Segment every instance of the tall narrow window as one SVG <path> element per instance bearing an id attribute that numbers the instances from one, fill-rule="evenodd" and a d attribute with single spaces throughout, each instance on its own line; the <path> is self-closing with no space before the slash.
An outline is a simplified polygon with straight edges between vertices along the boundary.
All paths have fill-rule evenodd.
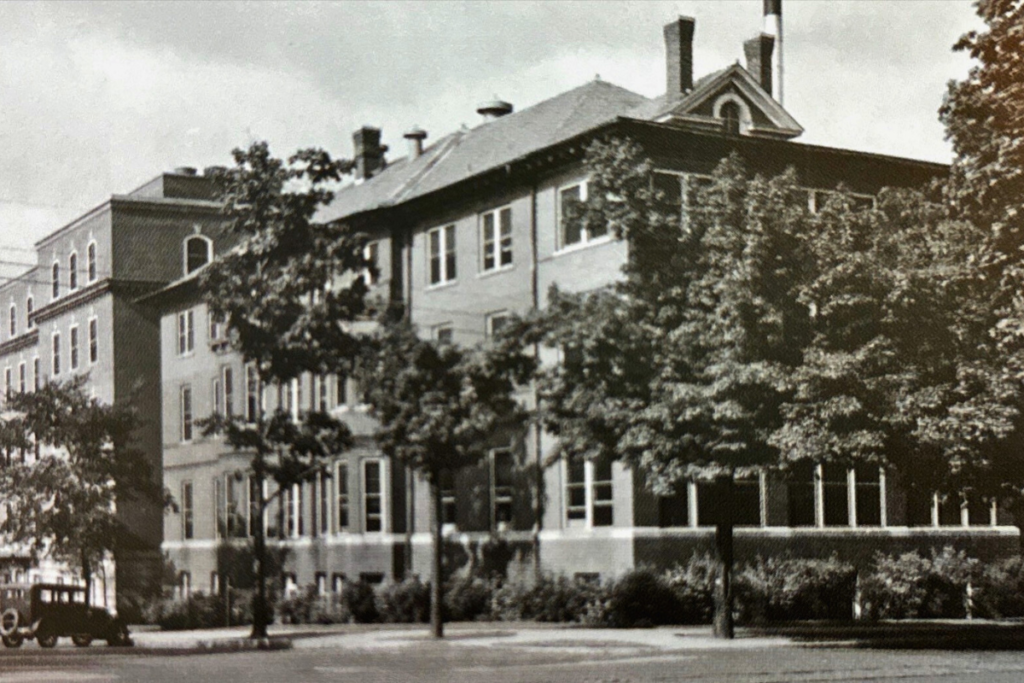
<path id="1" fill-rule="evenodd" d="M 70 366 L 72 370 L 77 370 L 79 366 L 79 329 L 77 325 L 69 327 L 70 362 Z"/>
<path id="2" fill-rule="evenodd" d="M 40 361 L 38 357 L 33 358 L 33 386 L 35 391 L 39 390 L 41 386 L 41 376 Z"/>
<path id="3" fill-rule="evenodd" d="M 326 535 L 330 533 L 330 505 L 331 501 L 330 484 L 330 479 L 325 475 L 322 474 L 318 477 L 319 501 L 319 531 L 321 535 Z"/>
<path id="4" fill-rule="evenodd" d="M 736 135 L 740 134 L 740 108 L 738 104 L 734 102 L 727 102 L 720 107 L 720 116 L 723 120 L 724 129 L 727 134 Z"/>
<path id="5" fill-rule="evenodd" d="M 9 322 L 9 331 L 11 339 L 17 335 L 17 309 L 16 305 L 12 304 L 9 310 L 10 317 Z"/>
<path id="6" fill-rule="evenodd" d="M 457 506 L 455 476 L 449 468 L 441 471 L 440 479 L 438 483 L 440 491 L 442 510 L 442 523 L 445 525 L 455 525 L 457 522 Z"/>
<path id="7" fill-rule="evenodd" d="M 653 172 L 652 177 L 652 189 L 657 193 L 657 201 L 656 205 L 664 215 L 681 216 L 683 208 L 683 177 L 676 174 L 664 172 Z"/>
<path id="8" fill-rule="evenodd" d="M 607 235 L 607 226 L 600 223 L 588 226 L 584 225 L 582 213 L 582 204 L 587 198 L 587 183 L 581 183 L 563 188 L 559 191 L 559 200 L 558 204 L 560 232 L 559 234 L 561 241 L 559 246 L 563 248 L 579 244 L 585 244 Z"/>
<path id="9" fill-rule="evenodd" d="M 26 300 L 26 325 L 27 329 L 32 330 L 35 326 L 35 322 L 32 316 L 33 312 L 33 307 L 34 301 L 32 296 L 28 296 Z"/>
<path id="10" fill-rule="evenodd" d="M 431 285 L 452 281 L 456 278 L 456 237 L 454 224 L 441 228 L 436 228 L 428 232 L 429 281 Z"/>
<path id="11" fill-rule="evenodd" d="M 593 479 L 592 484 L 592 526 L 611 526 L 613 521 L 612 474 L 612 464 L 610 459 L 602 458 L 592 462 Z"/>
<path id="12" fill-rule="evenodd" d="M 587 495 L 586 478 L 586 461 L 580 457 L 569 458 L 567 465 L 566 502 L 566 516 L 568 521 L 586 521 L 587 511 L 586 499 Z"/>
<path id="13" fill-rule="evenodd" d="M 24 362 L 20 362 L 18 368 L 18 377 L 19 393 L 25 393 L 27 389 L 27 380 L 26 365 Z"/>
<path id="14" fill-rule="evenodd" d="M 180 390 L 181 435 L 181 441 L 186 442 L 191 441 L 193 437 L 193 417 L 192 394 L 190 385 L 183 385 Z"/>
<path id="15" fill-rule="evenodd" d="M 51 280 L 52 296 L 53 299 L 57 299 L 60 294 L 60 266 L 58 262 L 54 262 L 52 266 Z"/>
<path id="16" fill-rule="evenodd" d="M 365 256 L 367 263 L 366 278 L 366 282 L 371 285 L 377 284 L 380 280 L 381 275 L 379 269 L 379 242 L 374 241 L 367 244 L 365 251 Z"/>
<path id="17" fill-rule="evenodd" d="M 349 500 L 348 467 L 346 462 L 338 462 L 335 474 L 337 531 L 341 532 L 348 529 L 349 525 Z"/>
<path id="18" fill-rule="evenodd" d="M 212 403 L 215 412 L 223 415 L 223 387 L 221 377 L 216 377 L 212 379 L 211 386 L 211 395 Z"/>
<path id="19" fill-rule="evenodd" d="M 54 376 L 59 375 L 61 371 L 60 344 L 60 332 L 54 332 L 52 336 L 52 373 Z"/>
<path id="20" fill-rule="evenodd" d="M 491 462 L 491 478 L 492 490 L 491 494 L 492 506 L 492 528 L 502 530 L 512 523 L 513 507 L 514 483 L 513 475 L 514 471 L 514 462 L 512 452 L 506 448 L 493 451 Z"/>
<path id="21" fill-rule="evenodd" d="M 246 367 L 246 421 L 250 423 L 255 423 L 258 418 L 260 405 L 259 400 L 259 380 L 255 366 L 250 365 Z"/>
<path id="22" fill-rule="evenodd" d="M 231 366 L 224 366 L 222 370 L 224 401 L 223 407 L 221 409 L 224 416 L 229 418 L 234 415 L 233 395 L 233 371 Z"/>
<path id="23" fill-rule="evenodd" d="M 854 466 L 856 513 L 856 522 L 858 526 L 879 526 L 882 521 L 882 485 L 879 466 L 866 463 L 859 463 Z"/>
<path id="24" fill-rule="evenodd" d="M 215 515 L 214 514 L 215 526 L 215 538 L 220 539 L 226 536 L 227 527 L 225 517 L 225 504 L 223 490 L 223 481 L 222 477 L 218 476 L 213 478 L 213 489 L 214 493 L 213 500 Z"/>
<path id="25" fill-rule="evenodd" d="M 94 282 L 97 278 L 97 264 L 96 243 L 92 241 L 87 248 L 87 276 L 89 283 Z"/>
<path id="26" fill-rule="evenodd" d="M 317 385 L 317 410 L 324 412 L 330 410 L 329 401 L 330 394 L 329 389 L 329 378 L 325 375 L 318 376 L 316 381 Z"/>
<path id="27" fill-rule="evenodd" d="M 194 349 L 195 336 L 194 331 L 194 312 L 191 310 L 178 313 L 178 355 L 183 356 L 192 353 Z"/>
<path id="28" fill-rule="evenodd" d="M 787 486 L 788 494 L 788 517 L 790 526 L 815 526 L 815 478 L 816 464 L 807 462 L 801 462 L 793 466 Z"/>
<path id="29" fill-rule="evenodd" d="M 300 537 L 305 536 L 306 532 L 304 521 L 305 521 L 305 488 L 304 484 L 297 484 L 294 489 L 296 494 L 295 499 L 296 512 L 297 530 L 297 535 Z"/>
<path id="30" fill-rule="evenodd" d="M 194 236 L 189 238 L 185 242 L 185 274 L 189 274 L 205 265 L 211 260 L 212 242 L 207 238 L 200 236 Z"/>
<path id="31" fill-rule="evenodd" d="M 191 481 L 182 482 L 181 497 L 182 531 L 182 538 L 187 540 L 194 538 L 194 513 L 193 486 Z"/>
<path id="32" fill-rule="evenodd" d="M 253 538 L 256 537 L 257 533 L 260 502 L 259 489 L 260 484 L 253 475 L 248 477 L 249 513 L 249 530 L 248 535 Z"/>
<path id="33" fill-rule="evenodd" d="M 97 362 L 98 358 L 98 320 L 95 318 L 91 318 L 88 324 L 89 338 L 89 362 L 92 364 Z"/>
<path id="34" fill-rule="evenodd" d="M 500 209 L 483 214 L 481 220 L 482 271 L 487 272 L 510 266 L 513 262 L 512 241 L 512 213 L 510 207 Z"/>
<path id="35" fill-rule="evenodd" d="M 284 522 L 282 530 L 286 538 L 293 537 L 297 535 L 295 502 L 296 504 L 295 486 L 285 489 L 282 499 L 282 503 L 284 516 Z"/>
<path id="36" fill-rule="evenodd" d="M 13 394 L 13 377 L 11 367 L 6 367 L 4 373 L 4 396 L 5 400 L 9 401 Z"/>
<path id="37" fill-rule="evenodd" d="M 849 511 L 849 476 L 847 468 L 840 464 L 824 463 L 822 467 L 823 506 L 824 522 L 825 526 L 846 526 L 850 524 Z"/>
<path id="38" fill-rule="evenodd" d="M 77 277 L 78 272 L 77 255 L 76 253 L 72 253 L 69 257 L 68 265 L 69 273 L 68 275 L 69 279 L 69 290 L 72 291 L 76 290 L 78 286 Z"/>
<path id="39" fill-rule="evenodd" d="M 208 315 L 208 342 L 211 344 L 219 344 L 227 341 L 227 333 L 226 316 L 222 314 L 220 315 L 210 312 Z"/>
<path id="40" fill-rule="evenodd" d="M 226 477 L 225 487 L 227 534 L 228 538 L 244 538 L 248 532 L 249 526 L 247 516 L 248 508 L 246 497 L 248 490 L 247 480 L 229 473 Z"/>
<path id="41" fill-rule="evenodd" d="M 369 532 L 382 532 L 384 528 L 384 515 L 383 462 L 375 459 L 363 461 L 363 491 L 364 531 Z"/>
<path id="42" fill-rule="evenodd" d="M 348 390 L 347 392 L 348 378 L 344 375 L 339 375 L 335 377 L 336 385 L 336 406 L 344 406 L 348 404 Z"/>

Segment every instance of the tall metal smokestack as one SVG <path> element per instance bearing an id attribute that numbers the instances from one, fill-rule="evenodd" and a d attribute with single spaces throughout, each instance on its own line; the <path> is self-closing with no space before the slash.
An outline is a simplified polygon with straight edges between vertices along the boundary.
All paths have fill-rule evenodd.
<path id="1" fill-rule="evenodd" d="M 782 0 L 763 0 L 763 8 L 764 20 L 763 33 L 770 35 L 774 38 L 774 52 L 772 58 L 772 74 L 773 96 L 781 105 L 783 101 L 783 34 L 782 11 Z"/>

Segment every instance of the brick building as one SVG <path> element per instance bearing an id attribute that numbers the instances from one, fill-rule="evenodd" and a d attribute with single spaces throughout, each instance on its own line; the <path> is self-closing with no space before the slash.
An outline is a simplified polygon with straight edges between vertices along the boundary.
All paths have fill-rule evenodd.
<path id="1" fill-rule="evenodd" d="M 160 379 L 157 320 L 135 302 L 139 296 L 159 288 L 213 257 L 211 237 L 219 223 L 219 205 L 211 200 L 212 185 L 190 168 L 160 175 L 127 195 L 116 195 L 36 243 L 37 266 L 0 286 L 0 386 L 4 397 L 13 392 L 31 391 L 44 382 L 87 375 L 86 391 L 103 402 L 131 404 L 138 408 L 144 421 L 136 440 L 158 477 L 161 465 L 160 414 Z M 128 501 L 118 506 L 129 533 L 123 540 L 116 559 L 119 570 L 116 582 L 111 565 L 97 578 L 106 589 L 97 589 L 112 604 L 115 584 L 118 595 L 144 593 L 159 586 L 162 510 L 158 502 Z M 13 547 L 0 551 L 0 581 L 72 580 L 67 570 L 49 561 L 35 567 Z"/>
<path id="2" fill-rule="evenodd" d="M 943 165 L 798 143 L 801 127 L 779 102 L 772 36 L 760 35 L 743 45 L 748 60 L 694 80 L 692 72 L 693 20 L 682 18 L 665 27 L 667 93 L 653 100 L 598 79 L 518 112 L 503 101 L 482 104 L 483 123 L 424 144 L 427 132 L 411 129 L 407 156 L 386 161 L 379 130 L 367 126 L 353 135 L 359 176 L 318 219 L 347 221 L 374 236 L 370 246 L 380 272 L 375 294 L 402 300 L 422 333 L 440 343 L 476 343 L 495 331 L 506 314 L 544 307 L 549 285 L 585 292 L 616 280 L 629 246 L 609 236 L 568 229 L 560 220 L 562 204 L 586 195 L 587 181 L 580 161 L 590 141 L 611 134 L 638 141 L 658 169 L 654 182 L 685 209 L 688 186 L 701 182 L 722 158 L 736 150 L 754 173 L 776 174 L 794 167 L 813 211 L 840 182 L 867 203 L 883 186 L 916 186 L 947 172 Z M 538 567 L 571 575 L 613 575 L 641 563 L 667 566 L 711 545 L 717 504 L 700 481 L 681 486 L 674 498 L 651 495 L 641 475 L 616 462 L 546 464 L 554 442 L 548 434 L 533 433 L 493 452 L 482 466 L 458 473 L 445 488 L 444 518 L 451 538 L 465 549 L 465 562 L 497 562 L 515 572 Z M 429 573 L 428 494 L 424 483 L 374 449 L 371 424 L 350 382 L 308 375 L 292 385 L 265 391 L 266 408 L 324 406 L 349 420 L 358 436 L 357 448 L 338 457 L 331 478 L 286 493 L 269 529 L 292 553 L 283 578 L 286 586 L 316 584 L 322 591 L 335 590 L 346 577 L 390 581 L 409 573 Z M 1019 531 L 993 502 L 913 498 L 891 474 L 875 469 L 810 466 L 786 480 L 767 474 L 737 484 L 737 558 L 780 552 L 841 557 L 862 563 L 875 551 L 959 545 L 984 558 L 1018 551 Z M 241 364 L 208 317 L 190 278 L 146 299 L 161 313 L 165 484 L 183 501 L 181 514 L 166 516 L 163 546 L 190 590 L 218 587 L 217 547 L 222 541 L 249 536 L 245 458 L 196 433 L 191 421 L 219 406 L 247 412 L 260 399 Z"/>

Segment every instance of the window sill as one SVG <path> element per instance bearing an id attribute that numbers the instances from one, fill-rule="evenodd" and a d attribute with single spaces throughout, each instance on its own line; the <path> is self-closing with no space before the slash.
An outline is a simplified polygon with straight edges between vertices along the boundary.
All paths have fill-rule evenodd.
<path id="1" fill-rule="evenodd" d="M 611 234 L 593 239 L 576 243 L 566 246 L 561 247 L 554 252 L 553 256 L 559 256 L 587 249 L 593 247 L 607 244 L 613 241 Z"/>
<path id="2" fill-rule="evenodd" d="M 480 279 L 488 278 L 515 270 L 515 263 L 512 264 L 488 270 L 482 270 L 477 274 L 477 278 Z"/>
<path id="3" fill-rule="evenodd" d="M 440 290 L 457 285 L 459 280 L 453 279 L 433 284 L 428 284 L 424 291 L 430 292 L 431 291 Z"/>

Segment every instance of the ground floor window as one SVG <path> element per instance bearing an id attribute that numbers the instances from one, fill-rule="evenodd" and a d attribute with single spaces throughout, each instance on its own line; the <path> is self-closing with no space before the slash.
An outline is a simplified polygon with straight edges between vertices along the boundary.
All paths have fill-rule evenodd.
<path id="1" fill-rule="evenodd" d="M 511 525 L 513 514 L 514 468 L 514 457 L 512 451 L 508 449 L 499 449 L 492 452 L 491 457 L 491 518 L 491 528 L 497 530 L 502 530 Z"/>
<path id="2" fill-rule="evenodd" d="M 569 458 L 566 464 L 566 500 L 565 513 L 568 526 L 611 526 L 614 519 L 613 500 L 612 464 L 610 459 L 585 460 L 580 458 Z"/>

